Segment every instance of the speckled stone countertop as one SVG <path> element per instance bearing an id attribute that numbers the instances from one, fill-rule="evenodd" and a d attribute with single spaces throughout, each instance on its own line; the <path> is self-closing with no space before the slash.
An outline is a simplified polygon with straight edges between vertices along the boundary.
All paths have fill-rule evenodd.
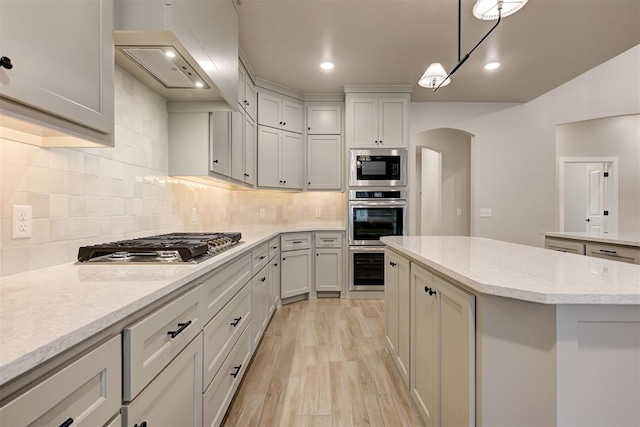
<path id="1" fill-rule="evenodd" d="M 285 232 L 320 231 L 344 231 L 344 227 L 282 227 L 233 228 L 242 233 L 242 243 L 200 264 L 166 265 L 78 265 L 71 263 L 0 278 L 0 386 L 79 343 L 104 330 L 228 261 Z"/>
<path id="2" fill-rule="evenodd" d="M 610 233 L 594 235 L 586 232 L 544 232 L 543 234 L 547 237 L 551 237 L 569 239 L 573 240 L 594 242 L 621 245 L 631 246 L 640 248 L 640 233 L 626 232 Z"/>
<path id="3" fill-rule="evenodd" d="M 596 258 L 553 251 L 541 248 L 476 237 L 444 236 L 407 236 L 403 237 L 385 237 L 381 239 L 390 247 L 423 265 L 431 268 L 480 293 L 546 304 L 621 304 L 640 305 L 640 266 Z"/>

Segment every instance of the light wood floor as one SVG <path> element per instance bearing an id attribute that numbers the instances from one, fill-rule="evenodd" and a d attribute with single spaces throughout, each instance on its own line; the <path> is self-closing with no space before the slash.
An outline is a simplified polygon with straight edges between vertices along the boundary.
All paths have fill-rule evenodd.
<path id="1" fill-rule="evenodd" d="M 411 404 L 403 383 L 384 347 L 383 300 L 318 299 L 294 303 L 283 307 L 275 313 L 226 418 L 224 426 L 318 426 L 421 426 L 420 421 Z"/>

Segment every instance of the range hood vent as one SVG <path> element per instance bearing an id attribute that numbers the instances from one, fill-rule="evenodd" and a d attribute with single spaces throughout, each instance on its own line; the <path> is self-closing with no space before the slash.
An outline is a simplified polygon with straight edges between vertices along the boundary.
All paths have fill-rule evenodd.
<path id="1" fill-rule="evenodd" d="M 180 53 L 170 46 L 116 46 L 116 48 L 147 71 L 152 77 L 166 88 L 172 89 L 209 88 L 205 80 L 194 70 Z"/>

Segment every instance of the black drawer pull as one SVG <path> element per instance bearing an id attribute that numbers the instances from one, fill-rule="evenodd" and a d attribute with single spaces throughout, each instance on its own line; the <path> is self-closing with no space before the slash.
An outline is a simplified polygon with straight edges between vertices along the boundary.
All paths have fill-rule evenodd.
<path id="1" fill-rule="evenodd" d="M 7 69 L 12 69 L 13 67 L 11 60 L 9 57 L 2 56 L 1 58 L 0 56 L 0 68 L 3 67 Z M 65 421 L 66 422 L 69 420 Z"/>
<path id="2" fill-rule="evenodd" d="M 426 291 L 429 295 L 433 295 L 436 294 L 436 291 L 433 289 L 429 287 L 425 286 L 425 293 Z"/>
<path id="3" fill-rule="evenodd" d="M 278 249 L 278 246 L 272 246 L 271 248 L 275 250 L 276 249 Z"/>
<path id="4" fill-rule="evenodd" d="M 73 418 L 69 418 L 66 420 L 61 424 L 60 423 L 60 427 L 68 427 L 72 425 L 74 421 Z"/>
<path id="5" fill-rule="evenodd" d="M 188 322 L 184 323 L 178 323 L 178 325 L 179 329 L 175 331 L 168 331 L 167 334 L 171 336 L 172 339 L 179 335 L 182 332 L 193 322 L 190 319 Z"/>
<path id="6" fill-rule="evenodd" d="M 610 250 L 600 249 L 599 252 L 610 254 L 617 254 L 617 252 L 612 250 Z"/>
<path id="7" fill-rule="evenodd" d="M 397 264 L 394 262 L 390 261 L 389 264 L 390 266 L 395 267 Z"/>
<path id="8" fill-rule="evenodd" d="M 242 316 L 241 316 L 237 318 L 234 318 L 232 323 L 230 323 L 231 326 L 236 327 L 237 327 L 242 318 Z"/>
<path id="9" fill-rule="evenodd" d="M 236 378 L 240 371 L 242 366 L 242 364 L 238 366 L 234 366 L 235 372 L 231 373 L 230 375 L 234 378 Z"/>
<path id="10" fill-rule="evenodd" d="M 148 422 L 144 421 L 142 423 L 138 425 L 139 424 L 135 424 L 134 427 L 147 427 L 147 423 Z"/>
<path id="11" fill-rule="evenodd" d="M 259 260 L 262 260 L 266 258 L 266 256 L 261 256 L 260 255 Z"/>
<path id="12" fill-rule="evenodd" d="M 291 243 L 295 244 L 299 244 L 304 242 L 302 241 L 294 241 Z"/>
<path id="13" fill-rule="evenodd" d="M 261 282 L 265 282 L 266 281 L 266 277 L 262 277 L 260 280 Z"/>
<path id="14" fill-rule="evenodd" d="M 278 266 L 278 263 L 274 263 L 273 266 L 276 267 Z"/>

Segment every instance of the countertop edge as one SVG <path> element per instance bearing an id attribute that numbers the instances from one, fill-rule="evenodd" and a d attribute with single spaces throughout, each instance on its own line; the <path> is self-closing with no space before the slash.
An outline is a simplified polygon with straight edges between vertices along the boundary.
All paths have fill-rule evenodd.
<path id="1" fill-rule="evenodd" d="M 550 237 L 571 240 L 592 242 L 610 244 L 640 248 L 640 241 L 625 239 L 627 238 L 623 238 L 604 236 L 590 236 L 577 234 L 573 234 L 566 232 L 543 232 L 542 235 L 546 237 Z"/>

